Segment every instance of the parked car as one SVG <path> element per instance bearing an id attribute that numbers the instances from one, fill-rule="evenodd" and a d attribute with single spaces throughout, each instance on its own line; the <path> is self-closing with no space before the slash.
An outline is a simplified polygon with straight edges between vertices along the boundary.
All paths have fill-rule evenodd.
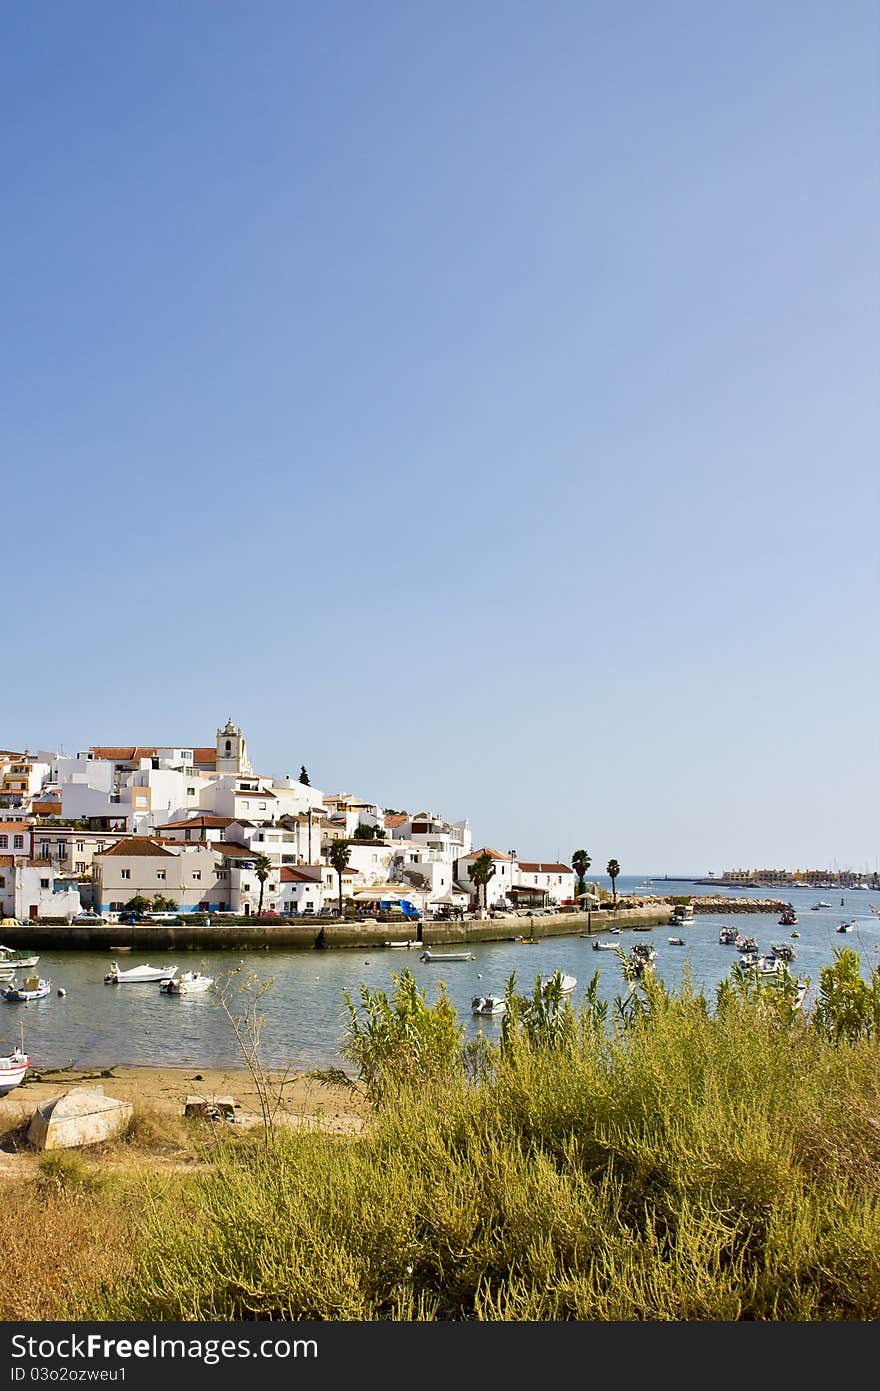
<path id="1" fill-rule="evenodd" d="M 319 910 L 318 916 L 322 917 L 333 918 L 339 917 L 339 913 L 337 908 L 325 906 Z"/>
<path id="2" fill-rule="evenodd" d="M 73 921 L 74 924 L 103 924 L 107 919 L 97 914 L 89 912 L 84 912 L 74 916 Z M 118 921 L 118 914 L 115 920 Z"/>
<path id="3" fill-rule="evenodd" d="M 305 905 L 296 916 L 316 916 L 315 908 L 311 905 Z"/>

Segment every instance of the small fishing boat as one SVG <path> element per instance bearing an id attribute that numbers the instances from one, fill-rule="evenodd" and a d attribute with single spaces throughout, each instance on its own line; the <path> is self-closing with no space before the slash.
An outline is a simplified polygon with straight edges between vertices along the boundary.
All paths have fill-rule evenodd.
<path id="1" fill-rule="evenodd" d="M 147 964 L 135 967 L 125 971 L 120 971 L 116 962 L 112 961 L 110 971 L 104 976 L 104 983 L 112 984 L 160 983 L 173 978 L 177 971 L 176 965 L 163 968 L 155 968 Z"/>
<path id="2" fill-rule="evenodd" d="M 677 937 L 668 937 L 668 944 L 674 946 L 684 946 L 685 944 L 684 939 Z"/>
<path id="3" fill-rule="evenodd" d="M 855 919 L 848 922 L 842 922 L 837 926 L 836 931 L 839 933 L 848 933 L 852 932 L 855 925 Z"/>
<path id="4" fill-rule="evenodd" d="M 799 938 L 800 934 L 798 930 L 794 930 L 790 935 L 793 939 Z"/>
<path id="5" fill-rule="evenodd" d="M 427 948 L 418 959 L 422 962 L 471 961 L 476 959 L 475 954 L 470 951 L 445 953 L 436 953 Z"/>
<path id="6" fill-rule="evenodd" d="M 503 1014 L 506 1010 L 506 1003 L 503 997 L 491 995 L 479 996 L 473 997 L 471 1006 L 472 1014 L 480 1016 L 497 1016 Z"/>
<path id="7" fill-rule="evenodd" d="M 406 949 L 424 946 L 422 942 L 418 940 L 406 940 L 404 941 L 385 941 L 383 945 L 387 948 L 399 948 Z"/>
<path id="8" fill-rule="evenodd" d="M 783 910 L 778 920 L 780 925 L 795 925 L 798 919 L 793 905 L 788 904 Z"/>
<path id="9" fill-rule="evenodd" d="M 757 941 L 752 937 L 745 937 L 738 933 L 734 944 L 740 953 L 757 953 Z"/>
<path id="10" fill-rule="evenodd" d="M 573 976 L 557 970 L 541 981 L 541 992 L 545 997 L 550 994 L 552 990 L 558 989 L 561 994 L 568 994 L 574 991 L 578 980 Z"/>
<path id="11" fill-rule="evenodd" d="M 735 928 L 725 926 L 720 929 L 719 936 L 719 944 L 724 945 L 735 945 L 739 934 Z"/>
<path id="12" fill-rule="evenodd" d="M 160 982 L 160 993 L 177 995 L 203 993 L 209 990 L 214 983 L 214 979 L 196 971 L 187 971 L 178 976 Z"/>
<path id="13" fill-rule="evenodd" d="M 764 976 L 780 974 L 785 971 L 785 964 L 778 959 L 775 955 L 764 955 L 758 957 L 755 963 L 756 968 L 759 974 Z"/>
<path id="14" fill-rule="evenodd" d="M 617 944 L 609 942 L 603 942 L 595 939 L 592 944 L 592 949 L 597 951 L 604 950 L 616 951 L 621 950 Z"/>
<path id="15" fill-rule="evenodd" d="M 648 932 L 653 930 L 653 924 L 634 924 L 631 930 L 635 932 Z"/>
<path id="16" fill-rule="evenodd" d="M 39 955 L 29 954 L 23 954 L 16 949 L 0 945 L 0 969 L 7 970 L 25 969 L 35 966 L 39 961 Z"/>
<path id="17" fill-rule="evenodd" d="M 829 901 L 821 900 L 811 906 L 811 911 L 819 911 L 823 909 L 831 908 L 833 906 Z"/>
<path id="18" fill-rule="evenodd" d="M 75 1088 L 40 1104 L 34 1112 L 28 1131 L 28 1141 L 35 1149 L 46 1150 L 81 1146 L 98 1143 L 119 1134 L 129 1123 L 133 1114 L 133 1104 L 104 1095 L 102 1086 L 87 1088 Z"/>
<path id="19" fill-rule="evenodd" d="M 13 981 L 0 989 L 0 994 L 5 1000 L 13 1002 L 27 1002 L 44 998 L 49 995 L 51 987 L 50 981 L 34 976 L 24 978 L 20 987 Z"/>
<path id="20" fill-rule="evenodd" d="M 740 963 L 743 967 L 752 967 L 757 966 L 758 960 L 758 953 L 754 950 L 741 952 Z"/>
<path id="21" fill-rule="evenodd" d="M 5 1095 L 21 1083 L 30 1065 L 31 1059 L 21 1048 L 16 1047 L 11 1054 L 0 1056 L 0 1095 Z"/>
<path id="22" fill-rule="evenodd" d="M 772 953 L 779 959 L 786 962 L 796 959 L 796 951 L 792 946 L 786 943 L 772 945 L 771 949 Z"/>
<path id="23" fill-rule="evenodd" d="M 629 966 L 635 975 L 639 976 L 655 962 L 657 956 L 655 951 L 650 945 L 634 944 L 630 951 L 628 959 Z"/>

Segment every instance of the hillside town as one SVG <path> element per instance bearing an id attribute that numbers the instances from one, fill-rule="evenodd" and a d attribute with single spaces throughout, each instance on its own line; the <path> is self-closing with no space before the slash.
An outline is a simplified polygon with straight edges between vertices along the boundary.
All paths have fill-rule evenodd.
<path id="1" fill-rule="evenodd" d="M 305 766 L 297 777 L 256 773 L 249 758 L 244 733 L 230 718 L 207 747 L 93 746 L 70 756 L 57 751 L 0 750 L 0 914 L 26 921 L 73 922 L 82 917 L 152 912 L 294 917 L 332 914 L 340 904 L 365 913 L 393 904 L 420 916 L 455 916 L 523 908 L 534 910 L 574 906 L 575 874 L 570 865 L 520 859 L 515 851 L 474 846 L 468 819 L 450 821 L 433 811 L 399 811 L 347 793 L 328 793 L 311 785 Z M 346 853 L 333 852 L 340 841 Z"/>

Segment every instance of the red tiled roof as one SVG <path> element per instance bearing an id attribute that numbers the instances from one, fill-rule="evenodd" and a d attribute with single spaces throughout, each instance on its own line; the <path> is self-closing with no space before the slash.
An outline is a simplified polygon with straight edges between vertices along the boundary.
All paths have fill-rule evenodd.
<path id="1" fill-rule="evenodd" d="M 485 848 L 477 850 L 473 850 L 466 856 L 461 858 L 470 861 L 482 855 L 489 855 L 493 860 L 509 861 L 513 860 L 511 856 L 490 848 Z"/>
<path id="2" fill-rule="evenodd" d="M 531 862 L 518 861 L 519 867 L 521 871 L 532 873 L 573 873 L 571 866 L 557 863 Z"/>
<path id="3" fill-rule="evenodd" d="M 167 746 L 91 746 L 89 750 L 98 760 L 122 762 L 136 761 L 142 758 L 156 758 L 159 747 L 181 747 L 177 746 L 165 745 Z M 192 749 L 194 763 L 214 763 L 216 759 L 216 747 L 202 747 Z"/>
<path id="4" fill-rule="evenodd" d="M 281 868 L 280 877 L 280 882 L 306 882 L 316 884 L 321 883 L 321 866 L 306 866 L 300 867 L 286 866 Z"/>
<path id="5" fill-rule="evenodd" d="M 32 824 L 26 821 L 14 820 L 8 821 L 0 821 L 0 832 L 5 833 L 11 831 L 19 832 L 24 831 L 29 831 Z"/>
<path id="6" fill-rule="evenodd" d="M 404 814 L 387 815 L 387 813 L 384 818 L 384 824 L 386 828 L 391 829 L 399 827 L 407 822 L 408 817 Z"/>
<path id="7" fill-rule="evenodd" d="M 271 791 L 261 789 L 257 790 L 236 789 L 234 795 L 237 797 L 262 797 L 275 798 L 276 794 Z"/>
<path id="8" fill-rule="evenodd" d="M 259 852 L 249 849 L 245 846 L 239 843 L 233 842 L 221 841 L 214 843 L 213 849 L 218 852 L 229 858 L 241 858 L 256 859 Z"/>
<path id="9" fill-rule="evenodd" d="M 116 842 L 108 849 L 101 853 L 100 857 L 109 856 L 140 856 L 173 857 L 173 852 L 166 849 L 158 839 L 140 836 L 131 836 L 125 840 Z"/>

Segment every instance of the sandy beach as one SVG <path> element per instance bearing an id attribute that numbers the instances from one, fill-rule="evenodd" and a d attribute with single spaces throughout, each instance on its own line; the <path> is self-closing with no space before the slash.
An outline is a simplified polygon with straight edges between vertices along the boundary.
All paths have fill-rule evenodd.
<path id="1" fill-rule="evenodd" d="M 0 1099 L 0 1136 L 28 1121 L 37 1105 L 73 1087 L 102 1087 L 106 1095 L 132 1102 L 138 1109 L 182 1116 L 187 1097 L 232 1097 L 236 1103 L 236 1123 L 246 1126 L 262 1123 L 258 1090 L 247 1069 L 185 1068 L 132 1066 L 117 1066 L 107 1069 L 65 1069 L 30 1073 L 19 1087 Z M 286 1075 L 271 1074 L 271 1096 L 282 1098 L 277 1118 L 281 1123 L 344 1135 L 360 1134 L 370 1110 L 359 1091 L 340 1084 L 327 1084 L 307 1075 Z"/>

